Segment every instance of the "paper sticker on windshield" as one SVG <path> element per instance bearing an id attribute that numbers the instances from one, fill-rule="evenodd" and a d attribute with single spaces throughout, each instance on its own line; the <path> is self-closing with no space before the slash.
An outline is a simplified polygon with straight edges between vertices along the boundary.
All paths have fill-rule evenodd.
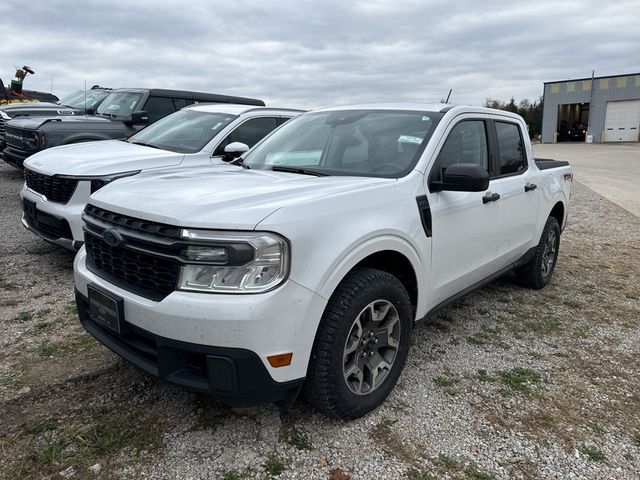
<path id="1" fill-rule="evenodd" d="M 320 160 L 322 151 L 320 150 L 315 150 L 313 151 L 305 151 L 283 152 L 274 153 L 266 155 L 265 164 L 272 165 L 301 166 L 304 165 L 318 165 Z"/>
<path id="2" fill-rule="evenodd" d="M 419 137 L 407 135 L 401 135 L 398 140 L 399 143 L 406 143 L 421 144 L 423 139 Z"/>

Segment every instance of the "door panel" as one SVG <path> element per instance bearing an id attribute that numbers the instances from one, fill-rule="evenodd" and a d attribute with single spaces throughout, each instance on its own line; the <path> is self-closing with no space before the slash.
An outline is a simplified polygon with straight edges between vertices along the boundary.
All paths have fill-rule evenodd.
<path id="1" fill-rule="evenodd" d="M 431 285 L 430 308 L 444 300 L 487 277 L 496 271 L 496 246 L 499 239 L 500 201 L 483 203 L 483 197 L 487 192 L 440 192 L 431 195 L 432 233 Z M 495 192 L 491 181 L 488 192 Z"/>

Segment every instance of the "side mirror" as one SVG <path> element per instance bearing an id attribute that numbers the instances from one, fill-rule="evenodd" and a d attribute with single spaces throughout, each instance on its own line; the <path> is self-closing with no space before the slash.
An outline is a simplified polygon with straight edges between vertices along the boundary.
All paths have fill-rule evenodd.
<path id="1" fill-rule="evenodd" d="M 431 182 L 430 187 L 432 191 L 452 191 L 475 192 L 481 192 L 487 190 L 489 186 L 489 174 L 484 168 L 477 164 L 463 163 L 450 165 L 444 172 L 442 182 L 437 181 Z"/>
<path id="2" fill-rule="evenodd" d="M 135 124 L 148 124 L 149 122 L 149 117 L 148 112 L 144 111 L 139 111 L 135 112 L 132 112 L 130 120 L 130 123 Z"/>
<path id="3" fill-rule="evenodd" d="M 241 156 L 249 150 L 249 146 L 243 143 L 239 142 L 233 142 L 229 144 L 224 148 L 225 154 L 223 160 L 227 161 L 231 161 Z"/>

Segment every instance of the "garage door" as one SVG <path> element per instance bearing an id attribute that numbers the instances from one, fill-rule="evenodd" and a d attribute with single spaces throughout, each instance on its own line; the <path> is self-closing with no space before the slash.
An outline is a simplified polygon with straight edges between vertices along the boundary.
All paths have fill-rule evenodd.
<path id="1" fill-rule="evenodd" d="M 608 102 L 606 108 L 604 138 L 604 142 L 639 141 L 640 115 L 640 100 L 634 100 L 632 101 L 620 101 Z"/>

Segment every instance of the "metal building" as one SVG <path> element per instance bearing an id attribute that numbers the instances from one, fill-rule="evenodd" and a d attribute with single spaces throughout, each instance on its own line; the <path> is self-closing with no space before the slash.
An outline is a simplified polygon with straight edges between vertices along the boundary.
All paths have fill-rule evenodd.
<path id="1" fill-rule="evenodd" d="M 640 73 L 569 80 L 544 83 L 544 99 L 541 142 L 550 143 L 567 141 L 620 142 L 640 142 Z"/>

